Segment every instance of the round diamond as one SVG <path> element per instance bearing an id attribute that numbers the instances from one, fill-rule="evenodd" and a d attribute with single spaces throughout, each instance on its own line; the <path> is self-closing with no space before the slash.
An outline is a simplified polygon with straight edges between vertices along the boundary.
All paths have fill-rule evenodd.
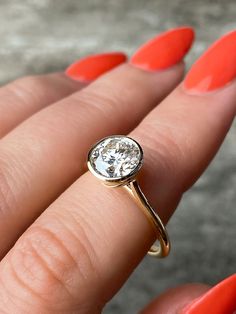
<path id="1" fill-rule="evenodd" d="M 92 148 L 89 154 L 89 162 L 94 172 L 106 179 L 117 180 L 131 176 L 133 174 L 140 168 L 142 160 L 142 151 L 140 147 L 137 142 L 130 138 L 125 136 L 112 136 L 102 140 L 98 143 Z"/>

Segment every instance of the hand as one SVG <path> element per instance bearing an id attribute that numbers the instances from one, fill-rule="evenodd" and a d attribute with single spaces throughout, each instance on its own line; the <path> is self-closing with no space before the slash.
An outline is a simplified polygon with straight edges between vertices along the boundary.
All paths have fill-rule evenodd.
<path id="1" fill-rule="evenodd" d="M 184 65 L 182 59 L 192 44 L 193 34 L 191 28 L 178 28 L 160 36 L 139 50 L 128 63 L 124 63 L 125 57 L 122 53 L 107 54 L 85 58 L 70 67 L 66 74 L 80 81 L 73 81 L 61 73 L 20 79 L 0 89 L 0 132 L 2 138 L 0 144 L 0 252 L 2 259 L 0 266 L 0 306 L 2 313 L 100 313 L 107 301 L 115 294 L 147 252 L 155 238 L 152 226 L 131 198 L 121 188 L 111 189 L 104 186 L 88 172 L 84 165 L 89 147 L 102 137 L 113 134 L 129 134 L 143 146 L 145 158 L 141 183 L 143 190 L 165 223 L 171 217 L 183 194 L 198 178 L 214 156 L 223 140 L 234 118 L 236 109 L 236 83 L 224 86 L 235 78 L 236 42 L 236 31 L 224 37 L 193 66 L 183 83 Z M 184 309 L 186 313 L 208 313 L 209 299 L 215 297 L 210 309 L 233 310 L 231 299 L 236 280 L 234 276 L 210 291 L 189 308 L 185 307 L 209 289 L 206 285 L 195 285 L 180 287 L 168 292 L 155 301 L 143 313 L 176 313 Z M 227 66 L 219 56 L 223 50 L 227 56 Z M 220 294 L 222 287 L 229 289 L 227 295 Z M 97 77 L 116 66 L 118 67 L 98 78 Z"/>

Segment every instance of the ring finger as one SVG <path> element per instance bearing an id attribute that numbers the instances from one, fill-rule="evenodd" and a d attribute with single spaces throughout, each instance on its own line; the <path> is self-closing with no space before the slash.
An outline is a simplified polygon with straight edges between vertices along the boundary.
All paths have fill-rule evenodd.
<path id="1" fill-rule="evenodd" d="M 26 77 L 18 79 L 0 88 L 0 138 L 6 134 L 20 123 L 38 111 L 51 104 L 86 86 L 90 82 L 94 80 L 101 75 L 111 69 L 126 61 L 126 56 L 120 52 L 109 52 L 111 53 L 106 53 L 88 56 L 88 57 L 81 59 L 70 66 L 66 71 L 67 76 L 68 76 L 74 80 L 68 79 L 64 73 L 58 73 Z M 80 78 L 73 73 L 78 69 L 80 66 L 81 72 Z"/>

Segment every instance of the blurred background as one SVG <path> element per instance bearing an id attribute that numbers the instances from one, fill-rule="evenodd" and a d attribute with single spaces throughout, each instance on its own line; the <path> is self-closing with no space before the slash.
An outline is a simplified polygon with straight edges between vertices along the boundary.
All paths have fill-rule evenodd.
<path id="1" fill-rule="evenodd" d="M 26 0 L 22 1 L 12 0 L 0 0 L 0 83 L 3 84 L 22 75 L 33 74 L 62 70 L 75 60 L 90 53 L 106 52 L 112 50 L 122 50 L 131 55 L 139 45 L 164 30 L 181 25 L 192 25 L 196 31 L 196 42 L 186 60 L 188 66 L 216 39 L 225 32 L 236 28 L 236 2 L 232 0 L 219 1 L 203 0 L 174 0 L 115 0 L 111 1 L 105 0 L 39 0 Z M 166 289 L 187 282 L 201 282 L 213 284 L 236 271 L 236 162 L 236 125 L 234 124 L 226 139 L 222 148 L 209 168 L 196 184 L 184 197 L 175 215 L 169 223 L 168 228 L 173 245 L 170 257 L 165 260 L 155 260 L 147 256 L 121 290 L 107 306 L 103 313 L 131 314 L 136 313 L 151 299 Z"/>

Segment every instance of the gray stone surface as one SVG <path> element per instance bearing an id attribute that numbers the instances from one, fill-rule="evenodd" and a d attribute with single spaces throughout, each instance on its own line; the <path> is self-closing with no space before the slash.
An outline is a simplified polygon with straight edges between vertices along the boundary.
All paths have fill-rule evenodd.
<path id="1" fill-rule="evenodd" d="M 128 1 L 88 0 L 84 1 L 72 0 L 28 0 L 22 1 L 12 0 L 6 1 L 0 0 L 0 82 L 4 83 L 22 75 L 52 71 L 62 70 L 75 59 L 87 54 L 115 49 L 123 50 L 130 54 L 143 42 L 159 32 L 180 24 L 190 24 L 196 28 L 197 40 L 187 59 L 188 66 L 214 40 L 222 34 L 236 27 L 235 17 L 236 9 L 235 0 L 221 1 L 202 0 L 198 1 L 168 0 Z M 137 313 L 140 308 L 156 295 L 169 287 L 186 282 L 198 281 L 213 284 L 236 270 L 236 232 L 235 228 L 236 216 L 235 204 L 236 200 L 236 167 L 235 163 L 236 151 L 235 145 L 236 135 L 236 129 L 234 125 L 217 157 L 199 181 L 185 196 L 177 212 L 171 221 L 168 228 L 173 244 L 173 249 L 169 258 L 158 262 L 150 258 L 146 258 L 119 293 L 105 309 L 104 313 Z"/>

